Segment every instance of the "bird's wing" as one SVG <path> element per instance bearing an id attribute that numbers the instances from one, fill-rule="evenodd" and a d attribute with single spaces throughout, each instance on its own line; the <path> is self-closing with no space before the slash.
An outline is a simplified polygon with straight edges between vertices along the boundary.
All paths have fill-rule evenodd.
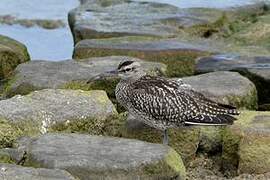
<path id="1" fill-rule="evenodd" d="M 184 123 L 189 124 L 230 124 L 236 119 L 228 114 L 239 114 L 234 108 L 227 105 L 222 105 L 214 102 L 206 98 L 201 94 L 195 91 L 187 86 L 183 83 L 179 84 L 178 82 L 159 77 L 145 76 L 132 84 L 133 88 L 132 92 L 130 92 L 130 97 L 131 103 L 136 110 L 146 114 L 152 117 L 157 120 L 163 120 L 169 123 L 173 123 L 180 124 Z"/>

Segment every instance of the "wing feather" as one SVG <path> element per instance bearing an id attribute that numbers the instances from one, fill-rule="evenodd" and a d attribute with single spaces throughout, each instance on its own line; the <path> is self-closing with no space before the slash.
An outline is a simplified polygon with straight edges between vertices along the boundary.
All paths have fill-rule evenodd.
<path id="1" fill-rule="evenodd" d="M 159 77 L 145 76 L 132 84 L 133 87 L 129 97 L 134 110 L 135 109 L 139 112 L 144 114 L 144 115 L 159 121 L 163 121 L 167 123 L 173 123 L 177 125 L 183 124 L 185 122 L 188 124 L 207 124 L 211 125 L 216 124 L 231 124 L 236 119 L 229 115 L 236 115 L 240 113 L 233 107 L 226 105 L 222 105 L 214 102 L 208 99 L 203 95 L 195 91 L 188 85 L 179 82 L 174 80 L 170 80 Z"/>

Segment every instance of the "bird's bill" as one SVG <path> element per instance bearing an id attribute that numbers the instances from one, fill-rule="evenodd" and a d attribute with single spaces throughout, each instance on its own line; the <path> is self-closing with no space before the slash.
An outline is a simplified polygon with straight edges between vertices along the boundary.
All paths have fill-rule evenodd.
<path id="1" fill-rule="evenodd" d="M 106 71 L 105 74 L 110 75 L 114 75 L 118 74 L 118 70 L 112 70 L 110 71 Z"/>
<path id="2" fill-rule="evenodd" d="M 104 79 L 104 78 L 116 76 L 118 75 L 118 71 L 116 70 L 110 70 L 112 71 L 107 71 L 103 73 L 97 75 L 88 80 L 87 83 L 90 83 L 96 80 Z"/>

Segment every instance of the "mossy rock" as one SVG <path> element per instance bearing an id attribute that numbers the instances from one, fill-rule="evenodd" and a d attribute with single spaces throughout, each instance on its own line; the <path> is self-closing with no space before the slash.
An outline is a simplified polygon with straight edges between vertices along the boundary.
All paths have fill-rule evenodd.
<path id="1" fill-rule="evenodd" d="M 223 135 L 223 151 L 222 149 L 223 167 L 224 171 L 229 172 L 233 175 L 240 173 L 257 174 L 269 172 L 270 162 L 270 148 L 270 138 L 269 134 L 270 130 L 270 112 L 262 112 L 248 111 L 244 111 L 240 116 L 239 120 L 235 122 L 235 124 L 230 127 L 225 129 Z"/>
<path id="2" fill-rule="evenodd" d="M 34 124 L 32 121 L 25 120 L 25 122 L 21 123 L 14 123 L 2 118 L 1 117 L 0 124 L 0 148 L 3 148 L 12 147 L 14 142 L 16 142 L 17 139 L 22 136 L 34 136 L 40 134 L 39 130 L 38 129 Z"/>
<path id="3" fill-rule="evenodd" d="M 20 64 L 26 62 L 30 60 L 30 57 L 25 46 L 19 42 L 5 36 L 0 35 L 0 79 L 4 79 L 10 77 L 14 69 Z"/>
<path id="4" fill-rule="evenodd" d="M 26 146 L 26 153 L 27 153 L 25 165 L 35 167 L 40 167 L 47 168 L 52 167 L 56 169 L 62 169 L 81 179 L 101 179 L 105 178 L 114 179 L 131 179 L 135 177 L 143 179 L 177 179 L 184 180 L 186 177 L 185 167 L 180 156 L 171 147 L 136 140 L 121 138 L 101 136 L 95 136 L 73 133 L 50 133 L 36 138 L 32 138 L 28 144 L 22 146 Z M 82 157 L 84 161 L 80 161 Z"/>
<path id="5" fill-rule="evenodd" d="M 163 135 L 161 131 L 151 128 L 139 123 L 138 125 L 136 121 L 138 128 L 133 128 L 129 127 L 129 122 L 127 125 L 127 117 L 126 113 L 119 114 L 121 115 L 112 116 L 102 120 L 98 119 L 89 119 L 77 121 L 72 121 L 68 123 L 63 123 L 55 125 L 50 128 L 49 132 L 82 133 L 93 135 L 99 135 L 121 137 L 143 140 L 143 141 L 155 143 L 162 143 Z M 180 154 L 182 158 L 185 163 L 189 163 L 195 156 L 198 147 L 199 141 L 199 137 L 200 133 L 198 128 L 188 128 L 186 129 L 169 129 L 169 135 L 170 141 L 169 146 L 176 150 L 176 152 Z"/>
<path id="6" fill-rule="evenodd" d="M 94 40 L 83 40 L 76 44 L 74 51 L 73 58 L 78 59 L 82 59 L 91 57 L 118 56 L 127 56 L 136 57 L 148 61 L 159 62 L 167 65 L 166 76 L 171 77 L 179 77 L 186 76 L 194 74 L 195 63 L 195 59 L 200 56 L 204 56 L 210 54 L 199 47 L 198 47 L 183 43 L 173 40 L 165 40 L 153 39 L 138 37 L 139 38 L 129 37 L 121 37 L 119 38 L 102 39 Z"/>

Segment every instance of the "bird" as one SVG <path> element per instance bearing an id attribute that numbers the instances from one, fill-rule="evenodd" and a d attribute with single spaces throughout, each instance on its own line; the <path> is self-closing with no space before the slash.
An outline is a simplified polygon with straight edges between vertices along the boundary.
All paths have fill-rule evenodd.
<path id="1" fill-rule="evenodd" d="M 121 78 L 115 89 L 115 95 L 118 102 L 127 110 L 129 114 L 151 127 L 163 131 L 163 144 L 168 145 L 169 141 L 168 134 L 168 128 L 177 128 L 185 126 L 198 125 L 221 125 L 221 126 L 234 124 L 233 123 L 236 119 L 233 115 L 239 115 L 240 112 L 234 107 L 229 105 L 217 103 L 207 98 L 202 94 L 193 89 L 189 84 L 185 84 L 181 79 L 177 80 L 167 78 L 158 76 L 150 76 L 144 71 L 140 62 L 131 60 L 121 61 L 117 68 L 117 69 L 110 72 L 116 74 Z"/>

